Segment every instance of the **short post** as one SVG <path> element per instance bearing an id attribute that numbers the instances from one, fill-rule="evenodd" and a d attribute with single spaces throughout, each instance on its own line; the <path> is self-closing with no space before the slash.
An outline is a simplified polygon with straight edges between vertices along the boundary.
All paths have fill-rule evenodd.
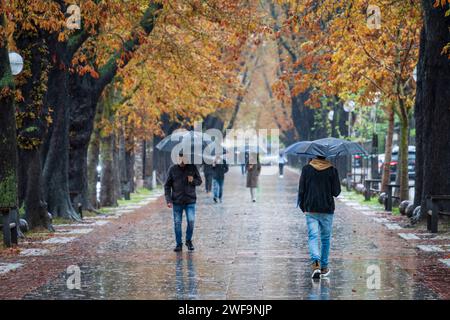
<path id="1" fill-rule="evenodd" d="M 432 208 L 431 217 L 431 227 L 430 229 L 431 233 L 437 233 L 438 231 L 438 221 L 439 217 L 438 212 L 438 206 L 436 202 L 431 199 L 431 210 Z"/>
<path id="2" fill-rule="evenodd" d="M 17 245 L 18 243 L 19 230 L 20 226 L 20 221 L 19 214 L 17 209 L 12 209 L 11 212 L 10 217 L 10 221 L 12 220 L 14 224 L 14 226 L 15 227 L 11 228 L 11 243 Z"/>
<path id="3" fill-rule="evenodd" d="M 392 196 L 393 190 L 394 185 L 388 185 L 388 190 L 387 199 L 385 207 L 385 211 L 391 212 L 392 211 L 393 201 L 393 194 Z"/>
<path id="4" fill-rule="evenodd" d="M 364 195 L 365 197 L 365 201 L 370 201 L 370 190 L 371 182 L 370 180 L 366 180 L 364 181 L 365 189 Z"/>
<path id="5" fill-rule="evenodd" d="M 82 220 L 83 218 L 83 208 L 81 203 L 78 203 L 78 212 L 81 218 Z"/>
<path id="6" fill-rule="evenodd" d="M 347 191 L 351 191 L 351 180 L 350 180 L 352 176 L 352 174 L 351 173 L 347 173 L 347 186 L 346 184 Z"/>

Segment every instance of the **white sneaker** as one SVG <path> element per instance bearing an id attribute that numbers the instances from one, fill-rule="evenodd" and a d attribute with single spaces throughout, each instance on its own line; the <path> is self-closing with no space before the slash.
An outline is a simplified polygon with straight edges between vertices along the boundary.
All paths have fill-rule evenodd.
<path id="1" fill-rule="evenodd" d="M 331 272 L 331 269 L 329 268 L 322 268 L 321 271 L 320 277 L 323 278 L 325 278 L 329 276 Z"/>

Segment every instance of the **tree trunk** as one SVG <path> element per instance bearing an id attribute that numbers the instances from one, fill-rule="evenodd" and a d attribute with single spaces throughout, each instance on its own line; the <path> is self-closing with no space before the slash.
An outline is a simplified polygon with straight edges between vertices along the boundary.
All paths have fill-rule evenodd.
<path id="1" fill-rule="evenodd" d="M 24 184 L 25 192 L 24 204 L 26 215 L 25 216 L 30 228 L 35 228 L 42 227 L 50 230 L 50 220 L 47 211 L 47 206 L 43 200 L 42 191 L 42 164 L 40 152 L 37 150 L 20 150 L 20 157 L 24 162 L 21 164 L 25 171 L 24 172 L 25 186 Z"/>
<path id="2" fill-rule="evenodd" d="M 18 24 L 13 36 L 18 50 L 26 62 L 22 73 L 17 77 L 23 99 L 16 103 L 16 113 L 18 122 L 17 135 L 19 160 L 18 164 L 19 178 L 19 205 L 24 205 L 26 218 L 31 228 L 39 227 L 50 228 L 50 222 L 47 212 L 47 208 L 42 189 L 42 172 L 41 147 L 48 129 L 48 119 L 51 113 L 45 102 L 45 98 L 48 92 L 48 75 L 51 68 L 50 56 L 46 39 L 43 35 L 32 32 L 23 32 L 23 26 Z"/>
<path id="3" fill-rule="evenodd" d="M 87 171 L 88 177 L 88 194 L 89 202 L 93 205 L 94 209 L 99 207 L 99 202 L 97 199 L 97 184 L 99 175 L 98 174 L 97 168 L 99 164 L 100 148 L 100 133 L 99 122 L 100 122 L 103 109 L 102 103 L 99 103 L 97 110 L 95 122 L 95 127 L 93 133 L 91 137 L 90 143 L 88 151 L 88 167 Z"/>
<path id="4" fill-rule="evenodd" d="M 17 151 L 16 124 L 13 97 L 14 82 L 9 63 L 7 40 L 5 37 L 0 40 L 0 105 L 1 109 L 0 116 L 0 195 L 0 210 L 4 209 L 8 210 L 17 208 L 18 204 L 17 167 L 18 158 Z M 6 18 L 4 14 L 0 14 L 0 27 L 6 27 Z"/>
<path id="5" fill-rule="evenodd" d="M 44 195 L 47 201 L 49 212 L 56 216 L 78 220 L 80 219 L 78 213 L 73 209 L 69 191 L 69 124 L 70 120 L 68 90 L 68 72 L 58 67 L 54 66 L 49 76 L 49 88 L 47 105 L 54 109 L 53 125 L 49 134 L 46 140 L 44 151 L 44 160 L 43 179 Z"/>
<path id="6" fill-rule="evenodd" d="M 399 178 L 400 186 L 400 201 L 409 200 L 409 187 L 408 189 L 409 184 L 408 165 L 408 157 L 409 149 L 408 151 L 409 143 L 409 124 L 408 117 L 400 116 L 401 130 L 400 136 L 399 155 L 398 172 L 400 179 Z"/>
<path id="7" fill-rule="evenodd" d="M 382 187 L 381 185 L 382 192 L 387 192 L 387 186 L 390 182 L 390 164 L 392 160 L 392 150 L 393 142 L 395 114 L 392 107 L 389 107 L 388 114 L 388 129 L 386 138 L 385 149 L 385 159 L 383 167 L 382 182 Z"/>
<path id="8" fill-rule="evenodd" d="M 152 137 L 150 140 L 146 141 L 145 146 L 146 144 L 145 153 L 145 162 L 143 167 L 144 173 L 144 187 L 150 190 L 157 187 L 153 185 L 153 169 L 154 171 L 153 158 L 154 151 L 153 142 L 154 138 Z"/>
<path id="9" fill-rule="evenodd" d="M 117 187 L 116 177 L 115 152 L 115 134 L 110 134 L 106 136 L 101 138 L 101 153 L 102 165 L 101 188 L 101 196 L 100 198 L 101 206 L 114 207 L 118 206 Z"/>
<path id="10" fill-rule="evenodd" d="M 118 142 L 119 140 L 117 134 L 114 134 L 113 147 L 112 145 L 113 157 L 113 165 L 114 171 L 113 176 L 113 180 L 115 187 L 114 187 L 116 195 L 116 199 L 123 199 L 123 197 L 121 187 L 121 181 L 120 160 L 120 155 Z"/>
<path id="11" fill-rule="evenodd" d="M 450 140 L 450 131 L 447 124 L 450 123 L 450 60 L 442 51 L 443 47 L 450 42 L 450 17 L 445 17 L 445 11 L 448 10 L 448 5 L 444 8 L 434 8 L 432 0 L 423 0 L 424 18 L 424 30 L 422 36 L 421 51 L 418 66 L 418 77 L 416 101 L 416 122 L 419 133 L 417 141 L 418 149 L 421 154 L 419 158 L 421 168 L 416 176 L 417 184 L 421 190 L 416 195 L 422 206 L 422 211 L 424 213 L 426 196 L 431 195 L 450 195 L 450 154 L 449 150 Z"/>
<path id="12" fill-rule="evenodd" d="M 96 106 L 100 98 L 100 93 L 96 86 L 95 79 L 88 75 L 80 76 L 76 74 L 70 76 L 70 83 L 69 90 L 71 95 L 70 114 L 70 143 L 69 162 L 70 160 L 69 181 L 70 191 L 78 200 L 86 210 L 93 211 L 94 207 L 91 198 L 89 190 L 88 163 L 88 154 L 89 144 L 94 127 L 96 112 Z"/>

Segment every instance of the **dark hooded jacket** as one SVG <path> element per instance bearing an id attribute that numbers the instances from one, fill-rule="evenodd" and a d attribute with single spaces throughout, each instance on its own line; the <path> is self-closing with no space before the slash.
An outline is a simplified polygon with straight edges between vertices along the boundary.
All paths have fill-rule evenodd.
<path id="1" fill-rule="evenodd" d="M 183 167 L 178 165 L 174 165 L 169 169 L 166 181 L 164 186 L 165 192 L 165 196 L 167 203 L 171 203 L 181 205 L 191 204 L 196 203 L 196 186 L 200 186 L 202 184 L 202 180 L 196 165 L 188 164 Z M 188 182 L 188 176 L 193 176 L 193 182 Z"/>
<path id="2" fill-rule="evenodd" d="M 223 163 L 216 163 L 216 164 L 212 166 L 213 174 L 213 178 L 217 180 L 224 180 L 225 174 L 229 171 L 229 167 L 225 160 Z"/>
<path id="3" fill-rule="evenodd" d="M 329 161 L 316 159 L 309 164 L 302 169 L 299 185 L 298 204 L 303 212 L 312 213 L 326 213 L 333 214 L 335 210 L 335 205 L 333 197 L 337 197 L 341 192 L 339 176 L 337 169 L 332 166 Z"/>

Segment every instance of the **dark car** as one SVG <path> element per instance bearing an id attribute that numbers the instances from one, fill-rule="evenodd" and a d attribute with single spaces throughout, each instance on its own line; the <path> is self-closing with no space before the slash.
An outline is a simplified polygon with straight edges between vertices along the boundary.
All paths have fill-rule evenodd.
<path id="1" fill-rule="evenodd" d="M 415 146 L 409 146 L 408 149 L 408 175 L 409 179 L 414 179 L 415 177 L 415 168 L 416 154 L 416 150 Z M 390 179 L 391 181 L 395 181 L 397 176 L 399 160 L 399 149 L 398 147 L 394 147 L 392 154 L 392 159 L 390 165 Z"/>

